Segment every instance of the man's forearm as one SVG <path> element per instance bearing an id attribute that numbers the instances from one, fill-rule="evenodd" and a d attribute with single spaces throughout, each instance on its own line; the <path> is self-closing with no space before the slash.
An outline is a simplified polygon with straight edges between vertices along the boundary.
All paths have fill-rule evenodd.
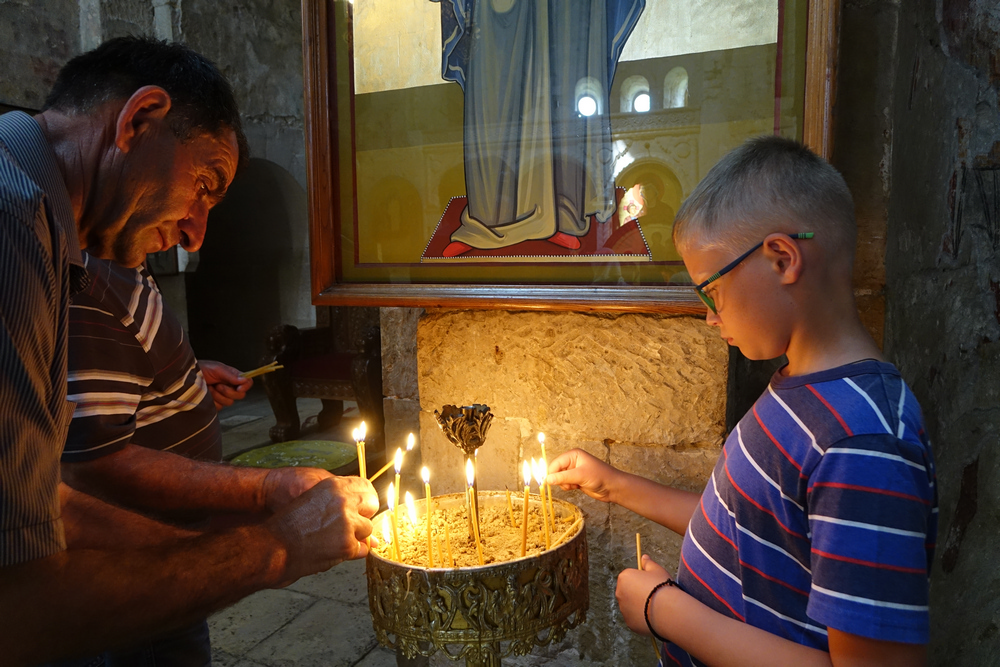
<path id="1" fill-rule="evenodd" d="M 116 550 L 147 547 L 173 543 L 180 539 L 194 537 L 199 533 L 178 528 L 123 509 L 61 484 L 60 495 L 63 522 L 65 529 L 67 549 L 107 549 Z"/>
<path id="2" fill-rule="evenodd" d="M 264 527 L 258 526 L 188 539 L 167 547 L 121 551 L 74 550 L 0 570 L 0 651 L 5 665 L 27 665 L 93 653 L 196 620 L 259 589 L 280 584 L 287 556 L 280 542 Z"/>
<path id="3" fill-rule="evenodd" d="M 268 470 L 244 468 L 193 460 L 174 454 L 130 444 L 118 452 L 92 461 L 62 464 L 63 480 L 71 486 L 86 493 L 110 499 L 127 507 L 159 513 L 192 511 L 211 512 L 257 512 L 265 510 L 264 483 Z"/>
<path id="4" fill-rule="evenodd" d="M 639 476 L 625 473 L 620 483 L 616 484 L 611 499 L 615 503 L 664 526 L 680 535 L 684 534 L 692 516 L 697 509 L 701 495 L 669 487 Z"/>

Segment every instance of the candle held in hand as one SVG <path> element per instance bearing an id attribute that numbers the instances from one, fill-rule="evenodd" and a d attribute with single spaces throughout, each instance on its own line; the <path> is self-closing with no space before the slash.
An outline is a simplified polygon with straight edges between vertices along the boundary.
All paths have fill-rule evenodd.
<path id="1" fill-rule="evenodd" d="M 546 476 L 546 472 L 542 466 L 542 461 L 534 462 L 535 466 L 535 480 L 539 487 L 542 515 L 542 521 L 544 528 L 544 534 L 546 550 L 550 549 L 551 535 L 546 510 L 546 505 L 544 491 L 544 484 Z"/>
<path id="2" fill-rule="evenodd" d="M 388 511 L 391 516 L 391 520 L 392 534 L 393 538 L 392 542 L 395 554 L 395 560 L 402 562 L 398 533 L 398 508 L 397 504 L 398 498 L 398 491 L 391 482 L 387 492 L 387 499 Z"/>

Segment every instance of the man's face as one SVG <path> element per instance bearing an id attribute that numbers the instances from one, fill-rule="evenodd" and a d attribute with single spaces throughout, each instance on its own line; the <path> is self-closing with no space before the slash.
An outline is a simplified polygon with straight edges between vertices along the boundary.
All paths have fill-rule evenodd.
<path id="1" fill-rule="evenodd" d="M 756 360 L 773 359 L 786 352 L 788 341 L 785 332 L 788 326 L 782 315 L 788 311 L 780 302 L 783 297 L 775 276 L 762 250 L 758 249 L 731 271 L 708 285 L 704 291 L 714 300 L 718 313 L 707 310 L 706 323 L 720 329 L 720 335 L 729 345 L 738 347 L 747 358 Z M 718 248 L 708 247 L 696 238 L 685 242 L 680 253 L 692 280 L 697 286 L 738 257 L 740 253 Z"/>
<path id="2" fill-rule="evenodd" d="M 183 143 L 168 131 L 151 138 L 128 155 L 124 178 L 116 184 L 114 200 L 103 224 L 94 229 L 88 239 L 87 250 L 96 256 L 113 260 L 127 267 L 140 266 L 148 253 L 165 250 L 179 244 L 190 252 L 198 250 L 204 239 L 209 209 L 222 199 L 235 174 L 239 156 L 235 133 L 229 129 L 218 135 L 199 134 Z"/>

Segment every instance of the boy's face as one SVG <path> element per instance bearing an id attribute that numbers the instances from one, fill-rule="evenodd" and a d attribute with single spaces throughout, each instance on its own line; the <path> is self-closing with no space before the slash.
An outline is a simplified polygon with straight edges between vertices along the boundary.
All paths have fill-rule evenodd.
<path id="1" fill-rule="evenodd" d="M 746 357 L 753 360 L 772 359 L 784 354 L 788 346 L 790 324 L 785 316 L 791 304 L 780 285 L 777 274 L 773 271 L 763 248 L 752 253 L 735 268 L 705 287 L 705 291 L 715 302 L 717 313 L 707 309 L 706 321 L 709 325 L 719 327 L 721 336 L 729 345 L 737 346 Z M 697 237 L 685 242 L 681 250 L 682 259 L 694 283 L 700 284 L 738 257 L 740 253 L 723 249 L 706 247 Z"/>

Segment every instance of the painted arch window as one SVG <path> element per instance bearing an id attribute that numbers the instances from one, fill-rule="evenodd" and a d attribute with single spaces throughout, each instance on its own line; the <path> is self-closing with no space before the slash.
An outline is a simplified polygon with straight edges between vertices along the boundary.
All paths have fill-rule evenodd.
<path id="1" fill-rule="evenodd" d="M 688 72 L 682 67 L 674 67 L 666 76 L 664 82 L 664 91 L 663 108 L 682 108 L 688 106 L 689 97 L 688 80 Z"/>
<path id="2" fill-rule="evenodd" d="M 631 112 L 644 113 L 649 111 L 651 106 L 651 101 L 649 91 L 649 84 L 647 79 L 640 75 L 634 75 L 628 77 L 622 84 L 620 98 L 620 110 L 625 113 Z"/>

